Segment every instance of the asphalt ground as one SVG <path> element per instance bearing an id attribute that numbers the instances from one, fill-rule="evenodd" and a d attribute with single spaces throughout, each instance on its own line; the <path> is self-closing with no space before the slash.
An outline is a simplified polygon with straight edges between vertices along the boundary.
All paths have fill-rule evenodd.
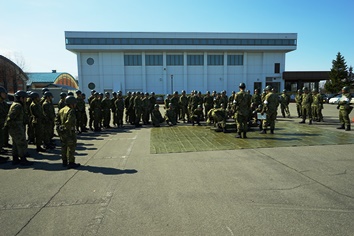
<path id="1" fill-rule="evenodd" d="M 338 125 L 338 112 L 334 105 L 326 105 L 323 111 L 325 122 L 309 124 L 298 124 L 299 118 L 284 119 L 278 116 L 275 134 L 260 135 L 254 127 L 247 140 L 235 139 L 235 133 L 219 133 L 207 126 L 194 126 L 182 124 L 172 127 L 167 126 L 158 128 L 144 127 L 136 129 L 130 126 L 120 129 L 105 130 L 100 133 L 88 132 L 79 136 L 76 158 L 82 165 L 78 170 L 67 170 L 61 166 L 60 147 L 47 153 L 37 155 L 33 145 L 29 145 L 30 159 L 36 163 L 29 167 L 13 167 L 10 162 L 0 165 L 0 235 L 354 235 L 354 148 L 353 141 L 354 131 L 347 132 L 335 129 Z M 295 106 L 291 104 L 291 113 L 295 116 Z M 189 138 L 184 144 L 180 137 Z M 218 142 L 222 148 L 218 149 L 214 142 Z M 215 137 L 212 143 L 207 135 Z"/>

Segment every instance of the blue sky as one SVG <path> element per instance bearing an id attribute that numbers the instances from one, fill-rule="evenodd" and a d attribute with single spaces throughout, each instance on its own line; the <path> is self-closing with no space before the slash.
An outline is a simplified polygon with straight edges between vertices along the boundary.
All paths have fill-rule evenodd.
<path id="1" fill-rule="evenodd" d="M 64 31 L 131 31 L 164 32 L 230 32 L 275 33 L 298 33 L 298 43 L 297 50 L 286 54 L 286 71 L 293 71 L 330 70 L 332 63 L 339 51 L 344 57 L 348 66 L 354 66 L 354 0 L 348 0 L 210 0 L 180 0 L 176 1 L 164 0 L 88 0 L 84 1 L 62 0 L 1 0 L 1 9 L 0 54 L 5 56 L 24 67 L 26 72 L 50 72 L 53 68 L 60 72 L 67 72 L 77 77 L 77 66 L 76 55 L 65 49 Z"/>

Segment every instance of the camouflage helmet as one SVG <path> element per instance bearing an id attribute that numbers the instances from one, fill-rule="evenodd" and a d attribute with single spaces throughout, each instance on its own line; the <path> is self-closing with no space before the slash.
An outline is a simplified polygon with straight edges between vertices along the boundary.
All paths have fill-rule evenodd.
<path id="1" fill-rule="evenodd" d="M 0 86 L 0 93 L 6 93 L 7 95 L 7 90 L 2 86 Z"/>
<path id="2" fill-rule="evenodd" d="M 45 99 L 46 98 L 49 97 L 53 97 L 52 93 L 48 91 L 47 90 L 44 94 Z"/>
<path id="3" fill-rule="evenodd" d="M 68 92 L 68 96 L 73 96 L 74 95 L 73 92 Z"/>
<path id="4" fill-rule="evenodd" d="M 29 95 L 30 98 L 32 99 L 39 98 L 39 94 L 36 92 L 31 92 Z"/>
<path id="5" fill-rule="evenodd" d="M 76 94 L 82 94 L 82 93 L 79 89 L 78 91 L 77 89 Z"/>
<path id="6" fill-rule="evenodd" d="M 115 96 L 118 94 L 115 92 L 113 92 L 112 95 Z"/>
<path id="7" fill-rule="evenodd" d="M 109 96 L 111 94 L 109 92 L 105 92 L 105 96 Z"/>
<path id="8" fill-rule="evenodd" d="M 43 94 L 48 91 L 50 90 L 47 88 L 42 88 L 42 94 Z"/>
<path id="9" fill-rule="evenodd" d="M 267 85 L 264 90 L 267 91 L 273 90 L 271 89 L 273 88 L 269 85 Z"/>
<path id="10" fill-rule="evenodd" d="M 22 97 L 27 98 L 28 96 L 28 95 L 25 91 L 21 90 L 19 90 L 13 95 L 17 98 L 21 98 Z"/>
<path id="11" fill-rule="evenodd" d="M 159 104 L 155 104 L 154 106 L 155 108 L 159 108 Z"/>
<path id="12" fill-rule="evenodd" d="M 302 90 L 304 91 L 308 91 L 308 88 L 307 87 L 303 87 Z"/>
<path id="13" fill-rule="evenodd" d="M 68 95 L 64 92 L 61 92 L 60 95 L 61 98 L 64 98 Z"/>
<path id="14" fill-rule="evenodd" d="M 86 94 L 84 93 L 82 93 L 82 97 L 86 97 Z"/>
<path id="15" fill-rule="evenodd" d="M 245 84 L 246 83 L 240 83 L 239 86 L 239 88 L 244 89 L 246 87 Z"/>
<path id="16" fill-rule="evenodd" d="M 348 86 L 344 86 L 342 89 L 343 91 L 348 92 L 349 92 L 350 88 Z"/>
<path id="17" fill-rule="evenodd" d="M 68 105 L 75 104 L 77 103 L 77 99 L 73 96 L 67 96 L 65 99 L 65 103 Z"/>

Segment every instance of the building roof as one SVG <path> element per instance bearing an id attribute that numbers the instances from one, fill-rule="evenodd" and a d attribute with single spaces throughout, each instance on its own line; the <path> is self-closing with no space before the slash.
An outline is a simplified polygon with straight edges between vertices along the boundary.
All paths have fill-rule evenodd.
<path id="1" fill-rule="evenodd" d="M 53 83 L 62 73 L 53 73 L 41 72 L 39 73 L 26 73 L 29 79 L 27 82 L 27 85 L 31 85 L 33 82 L 36 83 Z"/>

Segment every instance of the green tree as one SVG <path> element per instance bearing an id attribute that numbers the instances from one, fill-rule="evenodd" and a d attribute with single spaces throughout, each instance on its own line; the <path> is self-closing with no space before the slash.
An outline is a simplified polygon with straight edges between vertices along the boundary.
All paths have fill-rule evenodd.
<path id="1" fill-rule="evenodd" d="M 325 84 L 325 88 L 328 92 L 332 93 L 336 93 L 340 91 L 343 86 L 351 85 L 348 82 L 348 72 L 346 63 L 344 58 L 339 51 L 336 57 L 336 58 L 337 59 L 332 61 L 332 68 L 330 72 L 329 73 L 329 80 L 327 80 Z"/>

